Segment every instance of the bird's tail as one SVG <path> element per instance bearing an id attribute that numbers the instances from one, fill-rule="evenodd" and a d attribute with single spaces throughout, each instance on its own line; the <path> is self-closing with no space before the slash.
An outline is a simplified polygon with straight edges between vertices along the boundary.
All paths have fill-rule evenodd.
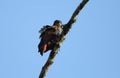
<path id="1" fill-rule="evenodd" d="M 44 44 L 44 45 L 40 43 L 38 46 L 38 53 L 39 51 L 42 57 L 43 55 L 43 53 L 46 52 L 48 46 L 46 45 L 48 44 Z"/>
<path id="2" fill-rule="evenodd" d="M 43 55 L 43 46 L 44 46 L 42 42 L 40 42 L 38 46 L 38 53 L 39 51 L 42 57 Z"/>

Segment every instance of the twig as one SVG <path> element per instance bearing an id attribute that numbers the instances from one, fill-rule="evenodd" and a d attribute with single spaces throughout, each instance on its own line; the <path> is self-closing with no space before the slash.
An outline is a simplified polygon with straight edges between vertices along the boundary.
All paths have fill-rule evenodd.
<path id="1" fill-rule="evenodd" d="M 61 45 L 65 39 L 65 37 L 71 28 L 73 23 L 76 21 L 76 17 L 85 5 L 89 0 L 83 0 L 79 5 L 74 12 L 72 16 L 68 22 L 63 28 L 63 32 L 62 32 L 60 41 L 56 44 L 53 50 L 51 51 L 47 61 L 46 62 L 44 66 L 43 66 L 39 76 L 39 78 L 45 78 L 45 76 L 47 72 L 49 67 L 53 64 L 54 60 L 55 57 L 58 52 Z"/>

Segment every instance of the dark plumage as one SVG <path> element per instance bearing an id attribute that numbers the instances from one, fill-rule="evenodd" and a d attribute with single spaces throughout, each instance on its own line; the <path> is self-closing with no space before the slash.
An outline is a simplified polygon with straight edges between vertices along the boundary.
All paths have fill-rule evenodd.
<path id="1" fill-rule="evenodd" d="M 53 24 L 53 26 L 51 26 L 47 25 L 40 29 L 42 30 L 38 31 L 42 34 L 40 36 L 41 40 L 38 46 L 38 53 L 39 51 L 42 56 L 44 54 L 42 53 L 49 51 L 47 50 L 51 50 L 55 47 L 54 46 L 60 39 L 61 34 L 62 30 L 62 24 L 60 20 L 55 20 Z"/>

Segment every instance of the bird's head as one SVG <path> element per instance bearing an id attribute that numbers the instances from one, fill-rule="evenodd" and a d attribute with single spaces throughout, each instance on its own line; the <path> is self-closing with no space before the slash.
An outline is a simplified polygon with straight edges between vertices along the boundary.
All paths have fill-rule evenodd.
<path id="1" fill-rule="evenodd" d="M 62 22 L 59 20 L 55 20 L 53 24 L 53 25 L 58 26 L 62 26 Z"/>

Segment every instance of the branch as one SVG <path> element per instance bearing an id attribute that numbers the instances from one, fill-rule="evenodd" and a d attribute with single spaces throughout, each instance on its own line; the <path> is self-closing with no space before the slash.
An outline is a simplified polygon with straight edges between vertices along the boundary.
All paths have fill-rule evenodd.
<path id="1" fill-rule="evenodd" d="M 69 31 L 71 28 L 73 23 L 75 23 L 76 19 L 77 16 L 82 9 L 89 0 L 83 0 L 76 9 L 72 15 L 72 16 L 68 22 L 64 27 L 63 29 L 64 33 L 62 34 L 66 35 Z"/>
<path id="2" fill-rule="evenodd" d="M 85 5 L 89 0 L 83 0 L 79 5 L 74 12 L 72 16 L 68 22 L 63 28 L 63 32 L 62 32 L 60 41 L 56 44 L 53 50 L 51 51 L 47 61 L 46 62 L 44 66 L 43 66 L 39 76 L 39 78 L 45 78 L 45 76 L 47 72 L 49 67 L 53 64 L 54 60 L 55 57 L 59 50 L 61 45 L 65 39 L 65 37 L 71 28 L 73 23 L 75 23 L 76 19 L 76 17 Z"/>

